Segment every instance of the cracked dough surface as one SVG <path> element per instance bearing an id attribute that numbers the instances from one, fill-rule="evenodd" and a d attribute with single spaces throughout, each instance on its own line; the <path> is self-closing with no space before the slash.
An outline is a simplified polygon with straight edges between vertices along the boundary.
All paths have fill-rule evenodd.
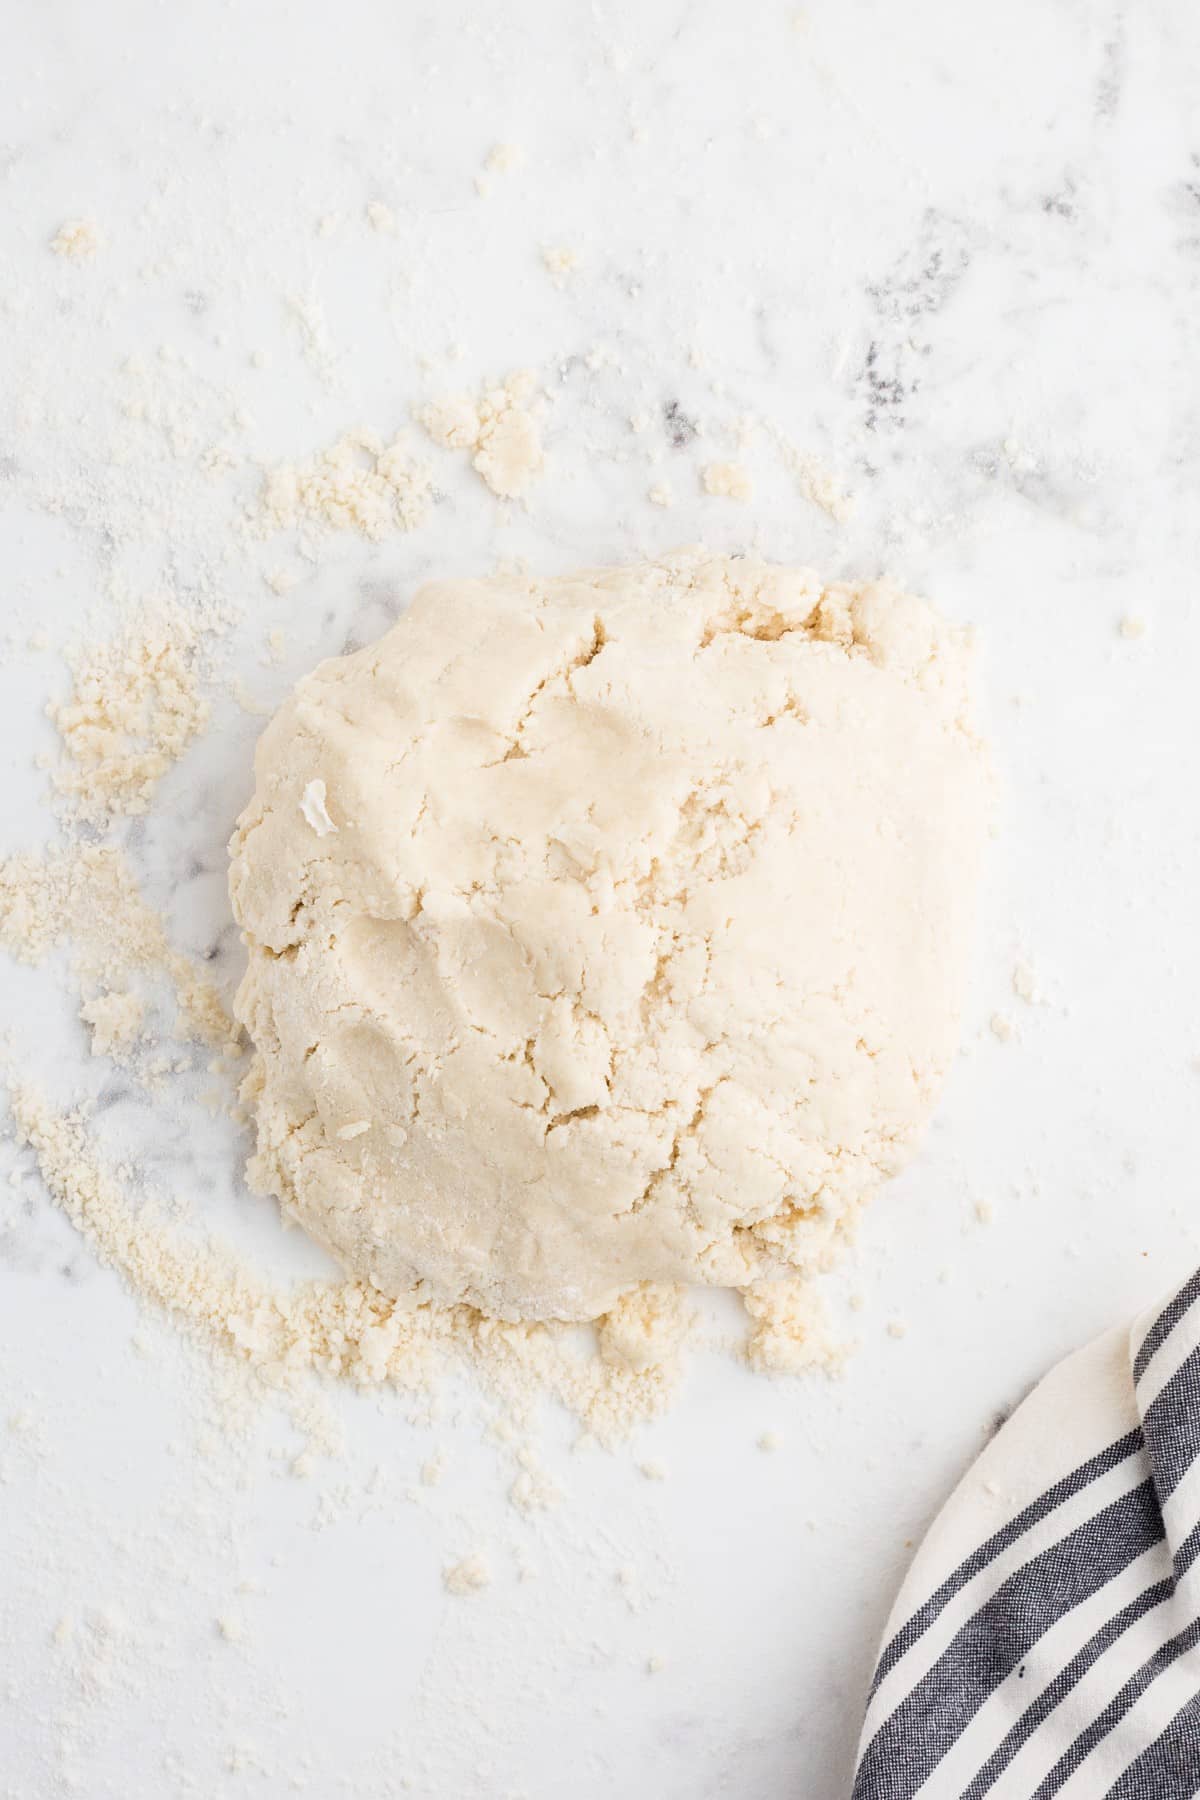
<path id="1" fill-rule="evenodd" d="M 820 1265 L 863 1201 L 912 1153 L 953 1053 L 989 789 L 985 757 L 969 720 L 965 639 L 922 602 L 881 585 L 825 585 L 811 572 L 688 552 L 653 563 L 540 581 L 514 576 L 427 585 L 381 642 L 315 669 L 265 730 L 256 755 L 256 792 L 232 839 L 231 895 L 250 955 L 236 1006 L 258 1052 L 246 1087 L 259 1134 L 250 1176 L 355 1274 L 390 1294 L 471 1304 L 504 1318 L 589 1319 L 639 1281 L 745 1284 L 766 1274 Z"/>

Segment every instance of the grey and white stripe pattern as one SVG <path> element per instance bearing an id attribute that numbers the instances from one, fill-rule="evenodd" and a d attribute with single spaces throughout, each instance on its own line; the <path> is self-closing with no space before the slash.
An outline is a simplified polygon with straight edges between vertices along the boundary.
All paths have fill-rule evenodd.
<path id="1" fill-rule="evenodd" d="M 914 1562 L 888 1627 L 868 1703 L 852 1800 L 1153 1800 L 1200 1794 L 1200 1270 L 1173 1295 L 1126 1330 L 1110 1333 L 1054 1369 L 1003 1427 L 938 1518 Z"/>

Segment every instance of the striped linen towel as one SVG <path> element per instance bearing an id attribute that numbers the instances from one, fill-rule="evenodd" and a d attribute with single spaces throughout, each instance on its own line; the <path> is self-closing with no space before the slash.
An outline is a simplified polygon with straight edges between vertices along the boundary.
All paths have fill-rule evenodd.
<path id="1" fill-rule="evenodd" d="M 1170 1300 L 1069 1357 L 1042 1381 L 998 1433 L 935 1521 L 912 1566 L 890 1619 L 868 1703 L 852 1800 L 1049 1800 L 1168 1800 L 1200 1794 L 1200 1416 L 1200 1278 L 1199 1271 Z"/>

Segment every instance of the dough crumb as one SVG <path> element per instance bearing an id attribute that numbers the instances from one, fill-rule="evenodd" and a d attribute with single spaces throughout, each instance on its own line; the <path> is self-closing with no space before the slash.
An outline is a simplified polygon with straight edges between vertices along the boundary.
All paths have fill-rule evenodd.
<path id="1" fill-rule="evenodd" d="M 519 1472 L 509 1491 L 510 1502 L 520 1511 L 528 1515 L 556 1507 L 563 1499 L 563 1490 L 541 1463 L 532 1445 L 524 1445 L 517 1453 Z"/>
<path id="2" fill-rule="evenodd" d="M 354 532 L 374 542 L 419 528 L 428 518 L 431 496 L 431 474 L 401 435 L 388 442 L 363 426 L 344 433 L 331 447 L 306 463 L 279 465 L 265 473 L 256 511 L 252 518 L 262 536 L 299 525 L 321 532 L 336 531 Z"/>
<path id="3" fill-rule="evenodd" d="M 554 279 L 557 286 L 563 286 L 567 278 L 578 270 L 581 260 L 579 250 L 568 246 L 548 246 L 543 248 L 542 259 L 544 266 Z"/>
<path id="4" fill-rule="evenodd" d="M 1012 1042 L 1016 1035 L 1016 1029 L 1012 1017 L 1002 1012 L 998 1011 L 992 1014 L 989 1024 L 993 1036 L 1000 1042 L 1006 1044 Z"/>
<path id="5" fill-rule="evenodd" d="M 743 502 L 751 500 L 753 493 L 753 486 L 748 474 L 741 465 L 730 462 L 720 462 L 707 465 L 703 472 L 703 487 L 710 496 L 724 497 Z"/>
<path id="6" fill-rule="evenodd" d="M 505 142 L 496 144 L 485 159 L 482 170 L 475 176 L 475 187 L 481 197 L 488 197 L 492 191 L 494 177 L 508 175 L 516 172 L 523 167 L 526 159 L 524 149 L 515 143 Z"/>
<path id="7" fill-rule="evenodd" d="M 503 383 L 486 388 L 476 399 L 461 394 L 433 402 L 422 408 L 418 419 L 432 440 L 443 448 L 470 451 L 473 466 L 496 496 L 512 500 L 523 497 L 543 468 L 543 455 L 537 418 L 531 407 L 537 385 L 533 372 L 525 370 L 511 373 Z"/>
<path id="8" fill-rule="evenodd" d="M 1142 638 L 1148 630 L 1147 622 L 1144 617 L 1133 615 L 1127 615 L 1120 620 L 1119 627 L 1119 633 L 1122 638 L 1128 640 L 1134 640 Z"/>
<path id="9" fill-rule="evenodd" d="M 675 503 L 675 496 L 669 483 L 662 482 L 652 485 L 648 491 L 647 498 L 653 504 L 665 509 L 672 507 Z"/>
<path id="10" fill-rule="evenodd" d="M 50 242 L 50 249 L 57 255 L 73 262 L 91 261 L 101 247 L 102 241 L 95 223 L 89 217 L 64 221 Z"/>
<path id="11" fill-rule="evenodd" d="M 375 232 L 387 235 L 395 235 L 397 226 L 396 215 L 390 207 L 381 201 L 373 200 L 367 204 L 365 211 L 368 222 Z"/>
<path id="12" fill-rule="evenodd" d="M 774 427 L 767 427 L 768 431 L 775 444 L 786 469 L 791 475 L 801 495 L 839 524 L 844 523 L 852 516 L 855 504 L 853 497 L 834 474 L 813 454 L 799 449 Z"/>
<path id="13" fill-rule="evenodd" d="M 461 1597 L 476 1593 L 490 1585 L 492 1578 L 490 1565 L 483 1551 L 476 1551 L 444 1569 L 443 1574 L 443 1585 L 448 1593 Z"/>
<path id="14" fill-rule="evenodd" d="M 757 1440 L 757 1446 L 760 1451 L 767 1453 L 772 1453 L 779 1449 L 782 1441 L 779 1433 L 773 1429 L 768 1429 L 760 1434 Z"/>
<path id="15" fill-rule="evenodd" d="M 886 1328 L 888 1336 L 897 1340 L 904 1338 L 908 1334 L 909 1326 L 907 1319 L 899 1317 L 893 1317 L 887 1323 Z"/>
<path id="16" fill-rule="evenodd" d="M 639 1470 L 644 1479 L 655 1482 L 661 1482 L 666 1480 L 668 1475 L 667 1465 L 661 1460 L 654 1458 L 648 1458 L 641 1461 L 638 1466 Z"/>
<path id="17" fill-rule="evenodd" d="M 741 1296 L 747 1314 L 753 1322 L 743 1353 L 751 1366 L 763 1372 L 795 1374 L 816 1368 L 835 1373 L 845 1360 L 846 1348 L 832 1340 L 824 1301 L 807 1277 L 791 1277 L 782 1279 L 757 1281 L 744 1290 Z"/>
<path id="18" fill-rule="evenodd" d="M 692 1314 L 685 1304 L 685 1288 L 644 1282 L 620 1297 L 610 1311 L 599 1321 L 598 1336 L 601 1357 L 611 1366 L 640 1373 L 676 1358 L 690 1327 Z"/>
<path id="19" fill-rule="evenodd" d="M 74 681 L 68 699 L 48 703 L 46 710 L 62 741 L 63 757 L 51 775 L 68 817 L 90 825 L 104 825 L 114 817 L 144 815 L 160 779 L 207 724 L 211 708 L 198 692 L 196 669 L 201 633 L 176 607 L 143 608 L 114 640 L 74 649 L 67 657 Z"/>
<path id="20" fill-rule="evenodd" d="M 422 1486 L 431 1487 L 440 1484 L 448 1465 L 448 1457 L 444 1448 L 440 1448 L 422 1464 L 420 1475 Z"/>
<path id="21" fill-rule="evenodd" d="M 1012 987 L 1014 995 L 1026 1004 L 1033 1006 L 1041 1003 L 1042 997 L 1035 972 L 1031 966 L 1023 960 L 1018 960 L 1014 966 L 1012 974 Z"/>
<path id="22" fill-rule="evenodd" d="M 80 1007 L 80 1017 L 91 1029 L 91 1049 L 94 1056 L 124 1057 L 132 1047 L 142 1026 L 144 1006 L 140 996 L 127 992 L 99 993 Z"/>

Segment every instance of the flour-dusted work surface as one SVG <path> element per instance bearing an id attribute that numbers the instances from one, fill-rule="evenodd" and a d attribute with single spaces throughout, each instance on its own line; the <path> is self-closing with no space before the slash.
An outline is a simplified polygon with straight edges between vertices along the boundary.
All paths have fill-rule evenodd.
<path id="1" fill-rule="evenodd" d="M 11 14 L 0 122 L 0 527 L 5 941 L 42 961 L 1 965 L 11 1087 L 38 1094 L 50 1120 L 90 1096 L 80 1138 L 45 1131 L 41 1162 L 119 1233 L 113 1192 L 149 1191 L 168 1225 L 235 1248 L 275 1280 L 329 1275 L 324 1257 L 242 1181 L 250 1134 L 230 1115 L 239 1068 L 221 1025 L 244 963 L 228 904 L 226 849 L 265 718 L 315 663 L 378 638 L 425 579 L 635 562 L 697 541 L 859 581 L 884 573 L 976 631 L 1001 805 L 960 1056 L 921 1156 L 865 1213 L 856 1250 L 828 1280 L 842 1372 L 774 1379 L 729 1355 L 744 1325 L 712 1295 L 673 1403 L 608 1450 L 551 1398 L 484 1389 L 462 1370 L 425 1389 L 279 1378 L 277 1405 L 102 1267 L 10 1133 L 0 1189 L 0 1790 L 17 1795 L 501 1795 L 834 1800 L 845 1792 L 876 1640 L 915 1538 L 994 1425 L 1057 1356 L 1148 1302 L 1196 1261 L 1193 1123 L 1199 1081 L 1195 683 L 1200 416 L 1193 390 L 1200 228 L 1191 98 L 1200 74 L 1200 22 L 1187 5 L 867 6 L 536 6 L 266 6 L 172 10 L 119 2 L 101 10 L 55 4 Z M 120 904 L 121 942 L 91 930 L 97 892 Z M 151 1256 L 142 1286 L 177 1295 L 181 1270 Z M 87 845 L 90 887 L 65 878 L 64 845 Z"/>

